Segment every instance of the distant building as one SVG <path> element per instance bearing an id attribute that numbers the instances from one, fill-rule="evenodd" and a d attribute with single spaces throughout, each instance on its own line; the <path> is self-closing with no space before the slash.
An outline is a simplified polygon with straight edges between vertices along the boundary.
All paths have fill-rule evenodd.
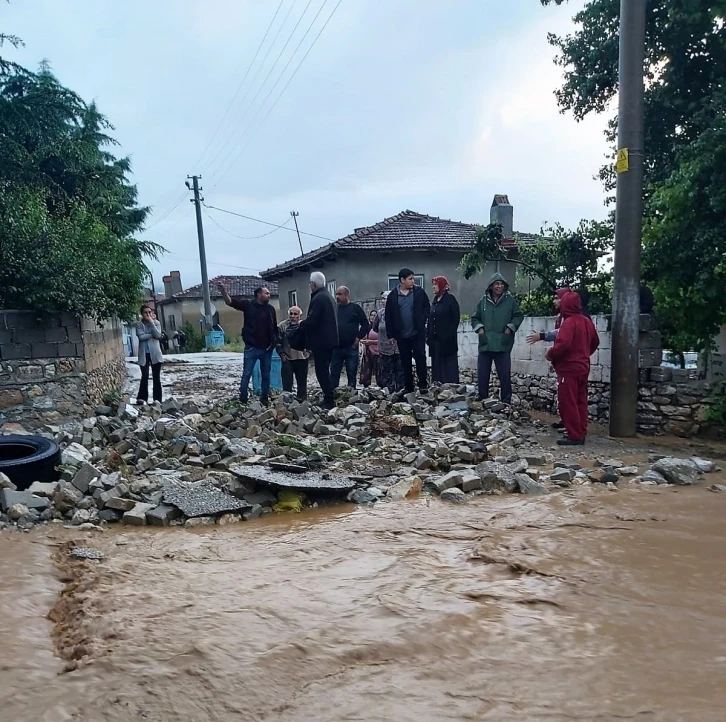
<path id="1" fill-rule="evenodd" d="M 280 304 L 283 315 L 291 305 L 299 305 L 306 309 L 309 302 L 309 273 L 320 269 L 325 275 L 332 294 L 339 284 L 348 286 L 355 300 L 373 299 L 396 286 L 398 270 L 408 266 L 415 272 L 417 282 L 430 294 L 432 277 L 445 275 L 460 303 L 462 313 L 471 314 L 484 291 L 485 278 L 499 270 L 514 287 L 517 265 L 509 261 L 493 263 L 480 275 L 467 281 L 459 268 L 462 255 L 471 249 L 476 238 L 477 225 L 438 218 L 407 210 L 371 226 L 357 229 L 346 237 L 267 270 L 261 274 L 263 278 L 279 284 Z M 505 244 L 514 247 L 513 208 L 506 195 L 495 195 L 490 212 L 490 221 L 502 224 Z M 533 243 L 537 236 L 519 232 L 520 241 Z"/>
<path id="2" fill-rule="evenodd" d="M 170 337 L 187 322 L 198 329 L 203 316 L 203 297 L 201 283 L 182 291 L 181 277 L 179 271 L 172 271 L 168 276 L 164 276 L 165 298 L 159 302 L 157 315 L 163 328 Z M 209 281 L 211 301 L 216 308 L 214 323 L 219 325 L 229 337 L 239 333 L 242 326 L 243 316 L 240 312 L 226 306 L 218 290 L 218 283 L 223 282 L 231 296 L 235 296 L 252 299 L 256 288 L 264 286 L 270 290 L 272 305 L 279 309 L 278 284 L 274 282 L 268 282 L 257 276 L 218 276 Z"/>

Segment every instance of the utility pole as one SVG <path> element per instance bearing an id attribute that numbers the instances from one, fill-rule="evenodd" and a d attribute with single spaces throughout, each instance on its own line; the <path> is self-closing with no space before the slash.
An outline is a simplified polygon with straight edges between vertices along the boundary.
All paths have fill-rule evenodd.
<path id="1" fill-rule="evenodd" d="M 616 437 L 635 437 L 639 373 L 640 262 L 643 202 L 644 134 L 644 69 L 646 0 L 620 0 L 619 58 L 619 92 L 617 174 L 614 273 L 612 316 L 612 362 L 611 371 L 609 433 Z"/>
<path id="2" fill-rule="evenodd" d="M 304 252 L 297 220 L 299 213 L 293 210 L 290 215 L 293 217 L 300 247 L 301 255 L 304 255 Z"/>
<path id="3" fill-rule="evenodd" d="M 194 175 L 187 177 L 192 179 L 192 189 L 194 193 L 194 198 L 189 200 L 195 204 L 196 217 L 202 284 L 202 289 L 204 309 L 204 317 L 205 331 L 208 332 L 212 330 L 212 316 L 205 246 L 202 218 L 201 203 L 203 199 L 200 196 L 200 190 L 199 181 L 201 176 Z M 187 180 L 186 186 L 190 187 Z"/>

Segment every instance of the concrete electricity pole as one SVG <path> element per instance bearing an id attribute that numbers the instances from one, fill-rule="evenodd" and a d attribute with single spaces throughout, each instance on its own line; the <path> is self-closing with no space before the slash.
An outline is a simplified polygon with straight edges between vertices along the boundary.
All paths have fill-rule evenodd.
<path id="1" fill-rule="evenodd" d="M 191 188 L 194 193 L 194 198 L 189 200 L 195 204 L 197 232 L 198 237 L 203 299 L 205 332 L 211 331 L 213 323 L 211 307 L 211 302 L 208 278 L 206 255 L 202 218 L 201 203 L 203 199 L 200 196 L 200 190 L 199 181 L 201 176 L 187 176 L 192 179 L 192 184 Z M 186 184 L 189 189 L 190 187 L 188 180 Z"/>
<path id="2" fill-rule="evenodd" d="M 643 199 L 644 139 L 644 71 L 646 0 L 620 0 L 618 149 L 616 165 L 617 179 L 613 301 L 612 310 L 612 354 L 609 427 L 610 435 L 618 437 L 635 437 L 638 393 L 640 284 L 640 265 Z"/>
<path id="3" fill-rule="evenodd" d="M 304 255 L 304 252 L 297 220 L 299 213 L 295 211 L 291 211 L 291 216 L 293 217 L 298 238 L 300 248 L 301 252 L 301 255 Z"/>

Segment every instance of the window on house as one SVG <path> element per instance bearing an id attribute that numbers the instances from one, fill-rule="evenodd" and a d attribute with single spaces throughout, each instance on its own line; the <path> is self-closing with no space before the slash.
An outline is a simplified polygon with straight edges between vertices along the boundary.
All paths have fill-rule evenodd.
<path id="1" fill-rule="evenodd" d="M 167 318 L 169 318 L 169 324 L 170 328 L 172 331 L 176 330 L 176 320 L 174 315 L 171 315 Z"/>
<path id="2" fill-rule="evenodd" d="M 288 291 L 288 308 L 298 305 L 298 296 L 296 290 Z"/>
<path id="3" fill-rule="evenodd" d="M 337 285 L 335 280 L 328 281 L 327 288 L 327 289 L 331 295 L 335 295 L 335 293 L 337 289 Z"/>
<path id="4" fill-rule="evenodd" d="M 399 280 L 397 275 L 388 275 L 388 290 L 391 291 L 395 289 L 399 284 Z M 420 287 L 424 287 L 424 275 L 415 275 L 414 277 L 416 285 Z"/>

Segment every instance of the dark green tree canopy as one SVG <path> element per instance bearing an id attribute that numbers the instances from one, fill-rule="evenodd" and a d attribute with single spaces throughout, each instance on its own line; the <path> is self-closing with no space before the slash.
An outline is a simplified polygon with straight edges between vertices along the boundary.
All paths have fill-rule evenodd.
<path id="1" fill-rule="evenodd" d="M 644 279 L 651 284 L 669 345 L 675 350 L 706 349 L 720 325 L 726 321 L 726 296 L 723 292 L 723 265 L 726 254 L 726 215 L 722 213 L 724 176 L 715 163 L 723 151 L 724 93 L 726 78 L 726 0 L 651 0 L 647 5 L 645 63 L 645 140 Z M 565 37 L 550 35 L 550 42 L 558 51 L 556 61 L 564 70 L 564 83 L 556 94 L 562 111 L 571 111 L 578 120 L 590 113 L 613 113 L 607 137 L 614 155 L 617 119 L 611 105 L 618 88 L 619 0 L 591 0 L 574 18 L 577 30 Z M 609 190 L 615 186 L 611 163 L 599 172 Z M 542 4 L 562 4 L 564 0 L 541 0 Z"/>
<path id="2" fill-rule="evenodd" d="M 147 271 L 143 258 L 156 257 L 159 247 L 133 238 L 141 231 L 149 209 L 138 206 L 136 186 L 129 182 L 130 159 L 115 157 L 110 149 L 116 144 L 109 133 L 113 129 L 94 104 L 88 104 L 54 77 L 45 61 L 36 73 L 0 57 L 0 307 L 39 310 L 62 310 L 99 317 L 117 315 L 128 318 L 135 314 Z M 18 39 L 4 36 L 0 42 L 18 45 Z"/>

